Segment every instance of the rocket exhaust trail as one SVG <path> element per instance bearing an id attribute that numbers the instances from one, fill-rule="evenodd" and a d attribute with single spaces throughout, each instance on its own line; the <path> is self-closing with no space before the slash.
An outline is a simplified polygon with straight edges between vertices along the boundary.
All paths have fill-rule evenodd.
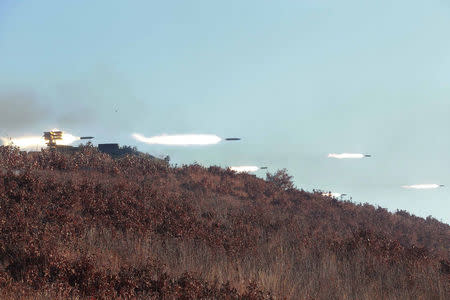
<path id="1" fill-rule="evenodd" d="M 255 172 L 261 169 L 267 169 L 267 167 L 260 167 L 262 168 L 255 166 L 231 166 L 233 167 L 229 167 L 229 169 L 238 173 L 246 173 Z"/>
<path id="2" fill-rule="evenodd" d="M 340 153 L 342 154 L 330 153 L 332 154 L 328 154 L 328 158 L 346 159 L 360 159 L 366 157 L 371 157 L 371 155 L 369 154 L 351 153 Z"/>
<path id="3" fill-rule="evenodd" d="M 440 187 L 444 187 L 444 185 L 434 184 L 418 184 L 414 185 L 406 185 L 402 186 L 402 188 L 409 189 L 435 189 Z"/>
<path id="4" fill-rule="evenodd" d="M 199 145 L 210 145 L 219 143 L 222 139 L 216 135 L 200 134 L 194 134 L 172 135 L 165 135 L 149 137 L 149 138 L 144 136 L 140 134 L 135 133 L 131 136 L 137 140 L 141 142 L 153 145 L 176 145 L 180 146 Z"/>

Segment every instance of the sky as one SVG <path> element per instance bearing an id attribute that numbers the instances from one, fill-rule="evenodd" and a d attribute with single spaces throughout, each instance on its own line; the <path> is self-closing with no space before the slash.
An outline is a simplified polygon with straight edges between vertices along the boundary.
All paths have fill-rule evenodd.
<path id="1" fill-rule="evenodd" d="M 394 211 L 400 209 L 422 217 L 430 216 L 450 224 L 450 4 L 446 1 L 328 1 L 324 0 L 278 1 L 259 0 L 251 1 L 83 1 L 32 1 L 0 0 L 0 136 L 41 135 L 43 131 L 56 127 L 74 134 L 96 136 L 95 143 L 112 142 L 136 146 L 141 150 L 157 156 L 170 155 L 172 163 L 180 165 L 197 162 L 205 166 L 215 165 L 226 166 L 247 165 L 268 166 L 270 173 L 285 167 L 293 177 L 297 187 L 310 191 L 316 189 L 349 194 L 356 203 L 368 203 Z M 130 137 L 135 132 L 148 136 L 164 134 L 215 134 L 221 137 L 242 137 L 242 141 L 206 146 L 183 147 L 146 145 Z M 365 153 L 373 155 L 371 159 L 341 160 L 327 158 L 327 153 Z M 403 189 L 399 186 L 420 183 L 447 184 L 444 188 L 422 191 Z M 259 171 L 256 175 L 264 177 L 266 173 Z"/>

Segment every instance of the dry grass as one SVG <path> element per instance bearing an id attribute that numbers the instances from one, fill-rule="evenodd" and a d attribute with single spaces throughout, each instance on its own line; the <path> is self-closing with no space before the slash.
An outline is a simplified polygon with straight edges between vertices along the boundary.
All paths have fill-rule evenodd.
<path id="1" fill-rule="evenodd" d="M 289 176 L 283 171 L 269 176 L 267 181 L 248 175 L 240 175 L 215 167 L 206 169 L 197 165 L 174 168 L 148 157 L 127 157 L 116 160 L 98 153 L 89 147 L 72 157 L 44 151 L 41 155 L 27 156 L 9 148 L 0 148 L 0 298 L 21 299 L 149 298 L 156 299 L 448 299 L 450 295 L 450 227 L 431 218 L 421 219 L 404 212 L 392 214 L 381 208 L 338 201 L 292 188 Z"/>

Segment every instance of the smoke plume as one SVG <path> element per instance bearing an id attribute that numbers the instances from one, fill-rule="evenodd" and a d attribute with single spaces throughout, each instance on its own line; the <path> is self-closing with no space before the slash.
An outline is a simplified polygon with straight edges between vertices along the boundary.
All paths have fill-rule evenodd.
<path id="1" fill-rule="evenodd" d="M 42 121 L 47 119 L 49 116 L 49 112 L 40 104 L 32 93 L 23 92 L 0 94 L 0 106 L 1 110 L 0 123 L 0 128 L 4 131 L 16 131 L 24 129 L 29 129 L 35 126 Z"/>

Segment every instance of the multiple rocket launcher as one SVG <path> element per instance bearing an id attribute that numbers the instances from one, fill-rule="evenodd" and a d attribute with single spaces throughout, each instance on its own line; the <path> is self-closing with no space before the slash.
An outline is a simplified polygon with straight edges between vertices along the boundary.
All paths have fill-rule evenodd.
<path id="1" fill-rule="evenodd" d="M 63 135 L 64 135 L 63 131 L 55 130 L 53 131 L 44 132 L 44 134 L 43 136 L 46 143 L 49 148 L 55 148 L 59 145 L 57 145 L 57 141 L 59 141 L 63 140 Z M 85 140 L 92 139 L 95 137 L 89 136 L 85 136 L 83 137 L 79 137 L 80 140 Z"/>

